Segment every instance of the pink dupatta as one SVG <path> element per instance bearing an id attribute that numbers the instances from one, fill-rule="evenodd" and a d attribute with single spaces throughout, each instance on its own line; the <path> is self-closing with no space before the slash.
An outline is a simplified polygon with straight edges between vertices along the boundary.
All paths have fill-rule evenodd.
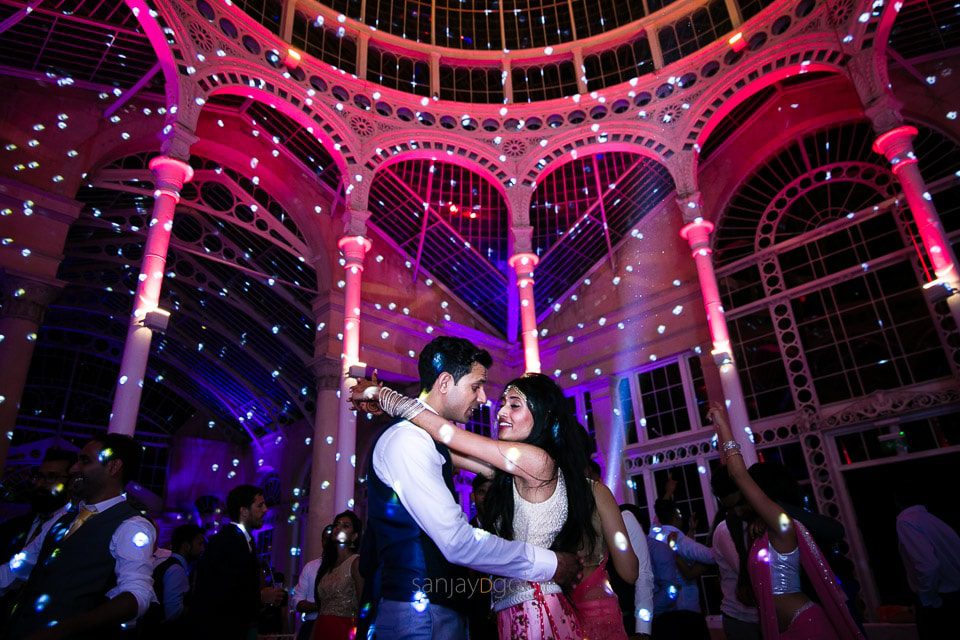
<path id="1" fill-rule="evenodd" d="M 835 579 L 833 572 L 807 530 L 799 521 L 791 520 L 796 532 L 802 568 L 811 582 L 829 623 L 839 638 L 865 639 L 863 635 L 855 623 L 846 606 L 846 596 Z M 773 598 L 771 572 L 768 553 L 758 553 L 769 548 L 769 536 L 765 533 L 751 548 L 748 565 L 751 580 L 758 605 L 764 640 L 776 640 L 781 638 Z"/>

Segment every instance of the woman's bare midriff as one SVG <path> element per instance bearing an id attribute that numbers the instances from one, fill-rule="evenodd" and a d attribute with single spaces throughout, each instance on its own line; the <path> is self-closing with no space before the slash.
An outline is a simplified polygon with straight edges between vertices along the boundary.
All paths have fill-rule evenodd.
<path id="1" fill-rule="evenodd" d="M 798 592 L 774 596 L 774 602 L 777 615 L 779 629 L 782 633 L 789 627 L 796 612 L 810 600 L 805 594 Z"/>

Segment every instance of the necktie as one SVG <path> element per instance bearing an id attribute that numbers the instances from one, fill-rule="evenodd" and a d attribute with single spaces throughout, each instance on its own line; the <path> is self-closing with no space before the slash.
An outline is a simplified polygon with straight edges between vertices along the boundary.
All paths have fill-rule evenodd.
<path id="1" fill-rule="evenodd" d="M 96 514 L 96 512 L 85 507 L 82 507 L 77 517 L 73 520 L 65 537 L 66 538 L 70 536 L 74 533 L 89 519 Z"/>

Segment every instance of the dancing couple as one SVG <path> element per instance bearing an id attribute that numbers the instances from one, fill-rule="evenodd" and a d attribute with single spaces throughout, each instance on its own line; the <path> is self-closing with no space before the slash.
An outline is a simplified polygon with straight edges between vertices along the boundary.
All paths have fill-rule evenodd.
<path id="1" fill-rule="evenodd" d="M 617 599 L 607 588 L 608 561 L 628 583 L 636 579 L 638 567 L 617 503 L 608 488 L 585 477 L 588 462 L 585 430 L 569 412 L 561 389 L 545 375 L 529 374 L 511 381 L 502 392 L 498 411 L 499 437 L 496 441 L 459 428 L 486 399 L 485 386 L 491 355 L 461 338 L 439 337 L 427 345 L 419 357 L 420 397 L 412 399 L 372 381 L 360 380 L 350 397 L 363 411 L 383 411 L 397 420 L 375 440 L 367 472 L 368 520 L 361 548 L 361 571 L 368 587 L 360 609 L 373 622 L 371 632 L 381 639 L 466 639 L 464 586 L 469 577 L 465 567 L 503 578 L 492 595 L 500 639 L 626 640 Z M 485 504 L 484 530 L 472 527 L 456 500 L 453 479 L 454 466 L 492 478 Z"/>

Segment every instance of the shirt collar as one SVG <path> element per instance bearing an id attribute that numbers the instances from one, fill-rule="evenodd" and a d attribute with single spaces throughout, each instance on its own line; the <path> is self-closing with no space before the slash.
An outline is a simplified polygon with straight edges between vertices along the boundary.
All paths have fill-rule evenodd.
<path id="1" fill-rule="evenodd" d="M 126 497 L 124 493 L 119 495 L 97 503 L 89 504 L 81 501 L 79 504 L 80 509 L 84 508 L 97 513 L 102 512 L 122 502 L 126 501 Z"/>
<path id="2" fill-rule="evenodd" d="M 233 525 L 241 531 L 248 543 L 252 545 L 252 537 L 250 534 L 242 524 L 234 521 Z"/>

